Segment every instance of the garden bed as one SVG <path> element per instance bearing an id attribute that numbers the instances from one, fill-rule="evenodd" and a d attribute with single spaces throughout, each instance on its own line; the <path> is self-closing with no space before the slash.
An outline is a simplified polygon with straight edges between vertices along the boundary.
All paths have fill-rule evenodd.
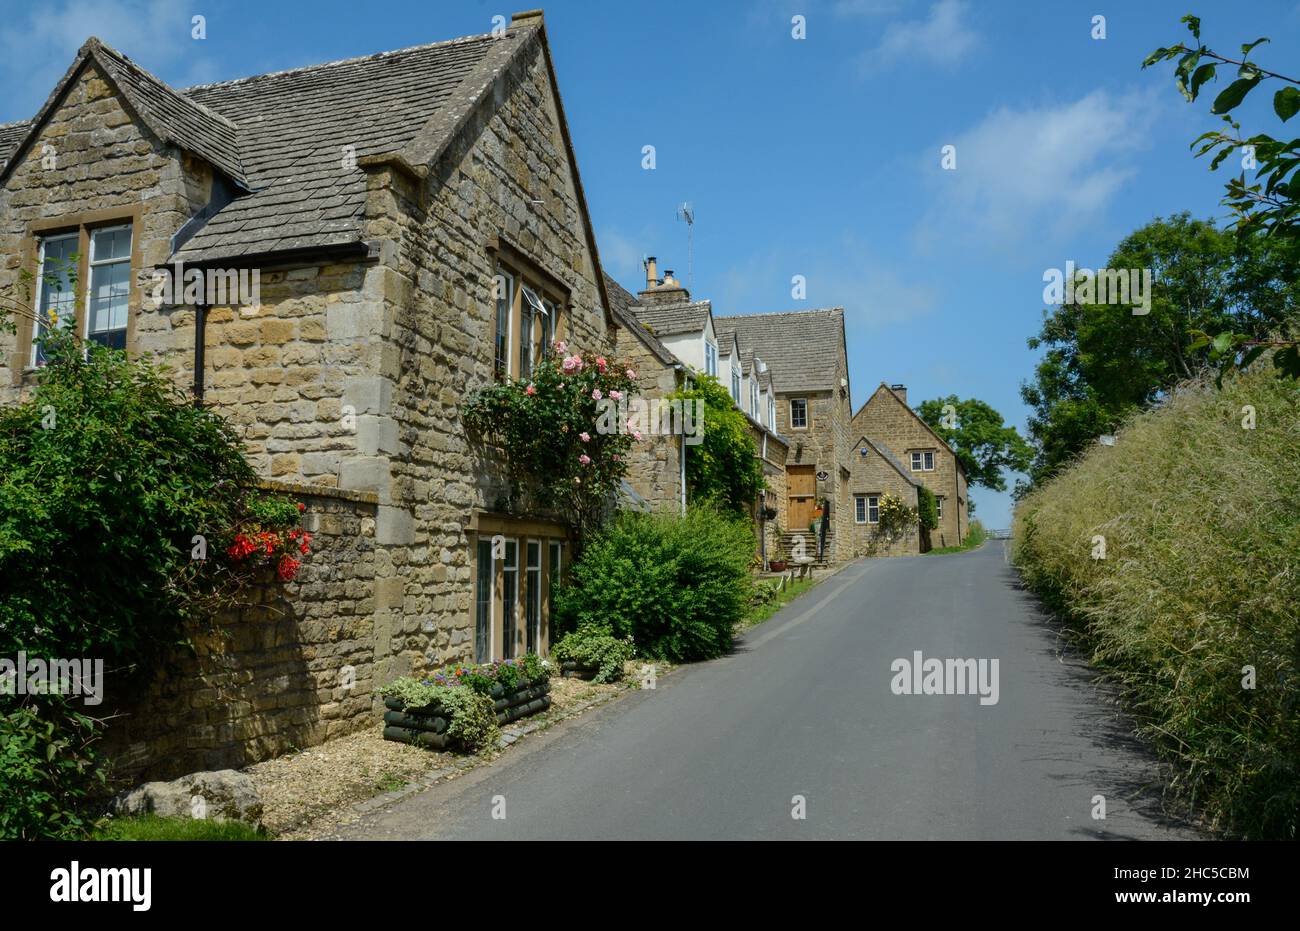
<path id="1" fill-rule="evenodd" d="M 385 698 L 384 728 L 383 735 L 385 739 L 441 750 L 448 748 L 449 740 L 447 733 L 451 716 L 439 703 L 419 708 L 411 708 L 397 698 Z M 495 685 L 488 694 L 493 700 L 493 713 L 498 727 L 550 708 L 550 681 L 544 678 L 536 680 L 522 680 L 508 691 L 503 685 Z"/>

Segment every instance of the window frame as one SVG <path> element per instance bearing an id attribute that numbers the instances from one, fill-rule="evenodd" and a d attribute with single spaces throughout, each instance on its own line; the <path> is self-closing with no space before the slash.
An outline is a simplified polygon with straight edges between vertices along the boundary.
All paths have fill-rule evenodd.
<path id="1" fill-rule="evenodd" d="M 121 349 L 125 349 L 131 311 L 130 305 L 132 264 L 132 251 L 134 247 L 134 226 L 130 222 L 123 224 L 97 226 L 88 228 L 88 249 L 86 259 L 86 282 L 83 311 L 84 325 L 78 325 L 82 331 L 79 335 L 86 342 L 92 341 L 91 325 L 92 321 L 92 303 L 94 299 L 96 270 L 126 264 L 128 274 L 126 320 L 121 330 L 123 344 Z M 126 229 L 130 235 L 128 253 L 125 259 L 120 258 L 100 259 L 95 258 L 96 236 L 108 232 L 115 232 Z M 107 333 L 119 332 L 116 330 L 108 330 Z"/>
<path id="2" fill-rule="evenodd" d="M 867 499 L 867 524 L 879 524 L 880 520 L 879 510 L 881 494 L 869 494 L 865 496 Z M 873 510 L 875 515 L 874 520 L 872 517 Z"/>
<path id="3" fill-rule="evenodd" d="M 525 653 L 536 653 L 541 640 L 543 594 L 542 589 L 542 540 L 538 538 L 528 538 L 525 542 L 524 572 L 525 576 L 524 620 L 525 630 Z M 532 559 L 536 552 L 536 565 Z"/>
<path id="4" fill-rule="evenodd" d="M 502 591 L 502 625 L 501 652 L 502 660 L 514 659 L 514 648 L 518 633 L 520 556 L 519 551 L 520 541 L 518 537 L 505 537 L 503 543 L 503 553 L 501 561 Z M 513 562 L 509 556 L 512 545 L 514 549 Z M 508 573 L 512 574 L 512 580 L 507 578 Z M 510 601 L 507 605 L 507 595 Z"/>
<path id="5" fill-rule="evenodd" d="M 86 300 L 88 273 L 87 261 L 90 232 L 104 227 L 131 226 L 130 266 L 125 343 L 125 350 L 130 358 L 135 356 L 138 317 L 141 311 L 141 288 L 137 286 L 142 264 L 141 238 L 143 205 L 100 209 L 35 220 L 27 224 L 21 245 L 23 266 L 37 279 L 41 278 L 40 253 L 42 241 L 64 235 L 78 236 L 76 275 L 76 307 L 80 309 Z M 36 364 L 33 346 L 36 336 L 36 310 L 40 305 L 33 303 L 18 321 L 16 338 L 11 348 L 10 365 L 13 386 L 19 387 L 37 376 L 42 367 Z M 79 331 L 87 324 L 82 311 L 77 323 Z"/>
<path id="6" fill-rule="evenodd" d="M 42 307 L 45 297 L 45 273 L 46 247 L 48 243 L 56 241 L 73 240 L 79 242 L 79 232 L 73 231 L 45 235 L 37 237 L 36 290 L 34 304 L 34 315 L 36 319 L 32 321 L 31 330 L 30 348 L 27 354 L 27 368 L 36 369 L 44 366 L 45 362 L 39 358 L 39 347 L 38 342 L 43 328 L 41 320 L 45 315 Z M 73 289 L 65 306 L 70 305 L 75 318 L 78 302 L 77 292 L 81 280 L 78 274 L 77 285 Z M 77 257 L 80 266 L 80 258 L 75 248 L 71 254 Z"/>
<path id="7" fill-rule="evenodd" d="M 504 275 L 515 283 L 510 297 L 506 353 L 507 371 L 503 374 L 496 362 L 496 337 L 498 322 L 493 323 L 493 361 L 494 379 L 499 380 L 522 378 L 524 360 L 530 361 L 530 367 L 550 355 L 552 342 L 564 339 L 567 321 L 572 309 L 572 288 L 527 252 L 499 235 L 490 236 L 485 247 L 495 265 L 494 275 Z M 530 332 L 526 348 L 522 328 L 523 288 L 530 289 L 540 301 L 544 310 L 550 311 L 548 324 L 543 327 L 541 347 L 535 347 Z M 499 308 L 493 320 L 500 318 Z"/>
<path id="8" fill-rule="evenodd" d="M 941 520 L 943 517 L 943 503 L 945 496 L 941 495 L 936 495 L 936 519 Z"/>
<path id="9" fill-rule="evenodd" d="M 790 426 L 791 430 L 805 430 L 809 429 L 811 420 L 810 413 L 810 405 L 807 398 L 791 398 L 789 401 Z M 796 404 L 802 405 L 803 419 L 803 424 L 799 425 L 795 423 L 795 418 L 794 413 Z"/>
<path id="10" fill-rule="evenodd" d="M 731 373 L 732 393 L 734 402 L 738 407 L 740 404 L 740 396 L 742 385 L 741 375 L 739 366 L 733 363 L 730 365 Z"/>
<path id="11" fill-rule="evenodd" d="M 496 562 L 492 550 L 492 540 L 490 536 L 477 536 L 476 543 L 475 616 L 475 645 L 474 650 L 475 662 L 480 663 L 492 662 L 495 651 L 496 575 Z M 484 640 L 484 651 L 479 651 L 479 629 L 478 625 L 481 601 L 479 597 L 481 585 L 486 577 L 487 583 L 486 619 L 487 623 Z M 486 546 L 487 560 L 485 565 L 482 557 Z"/>
<path id="12" fill-rule="evenodd" d="M 855 504 L 854 519 L 856 524 L 867 524 L 867 495 L 863 494 L 854 494 L 854 500 Z"/>

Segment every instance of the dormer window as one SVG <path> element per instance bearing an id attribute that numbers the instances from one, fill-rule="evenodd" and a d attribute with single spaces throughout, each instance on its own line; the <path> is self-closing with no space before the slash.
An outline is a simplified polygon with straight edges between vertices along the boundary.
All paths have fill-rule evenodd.
<path id="1" fill-rule="evenodd" d="M 757 365 L 751 377 L 750 386 L 750 415 L 757 421 L 759 414 L 759 393 L 757 379 Z"/>
<path id="2" fill-rule="evenodd" d="M 731 375 L 732 387 L 731 391 L 734 401 L 738 406 L 740 405 L 741 383 L 741 378 L 740 369 L 733 359 L 731 366 Z"/>
<path id="3" fill-rule="evenodd" d="M 716 345 L 706 339 L 705 344 L 705 375 L 716 377 L 717 373 L 717 349 Z"/>
<path id="4" fill-rule="evenodd" d="M 769 394 L 767 405 L 767 425 L 771 430 L 776 430 L 776 423 L 775 402 L 773 397 Z"/>

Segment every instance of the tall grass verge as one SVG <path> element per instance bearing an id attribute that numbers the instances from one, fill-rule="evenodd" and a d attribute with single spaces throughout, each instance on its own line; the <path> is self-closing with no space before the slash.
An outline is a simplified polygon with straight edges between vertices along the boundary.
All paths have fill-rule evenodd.
<path id="1" fill-rule="evenodd" d="M 1117 435 L 1115 446 L 1096 446 L 1068 469 L 1021 500 L 1014 517 L 1012 556 L 1028 585 L 1073 625 L 1093 662 L 1118 682 L 1143 731 L 1173 765 L 1172 789 L 1216 830 L 1249 838 L 1295 838 L 1300 812 L 1300 393 L 1295 382 L 1276 378 L 1270 366 L 1225 381 L 1221 391 L 1203 379 L 1181 385 L 1160 408 L 1134 416 Z M 1242 426 L 1253 408 L 1254 430 Z M 1097 558 L 1099 539 L 1104 538 L 1105 558 Z"/>

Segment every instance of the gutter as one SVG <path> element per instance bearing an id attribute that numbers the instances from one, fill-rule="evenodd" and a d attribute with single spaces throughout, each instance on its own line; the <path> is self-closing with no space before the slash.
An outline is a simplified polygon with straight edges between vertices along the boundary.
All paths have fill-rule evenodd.
<path id="1" fill-rule="evenodd" d="M 203 408 L 204 399 L 206 332 L 207 317 L 209 308 L 206 304 L 196 305 L 195 324 L 194 363 L 194 380 L 193 385 L 194 407 Z"/>

